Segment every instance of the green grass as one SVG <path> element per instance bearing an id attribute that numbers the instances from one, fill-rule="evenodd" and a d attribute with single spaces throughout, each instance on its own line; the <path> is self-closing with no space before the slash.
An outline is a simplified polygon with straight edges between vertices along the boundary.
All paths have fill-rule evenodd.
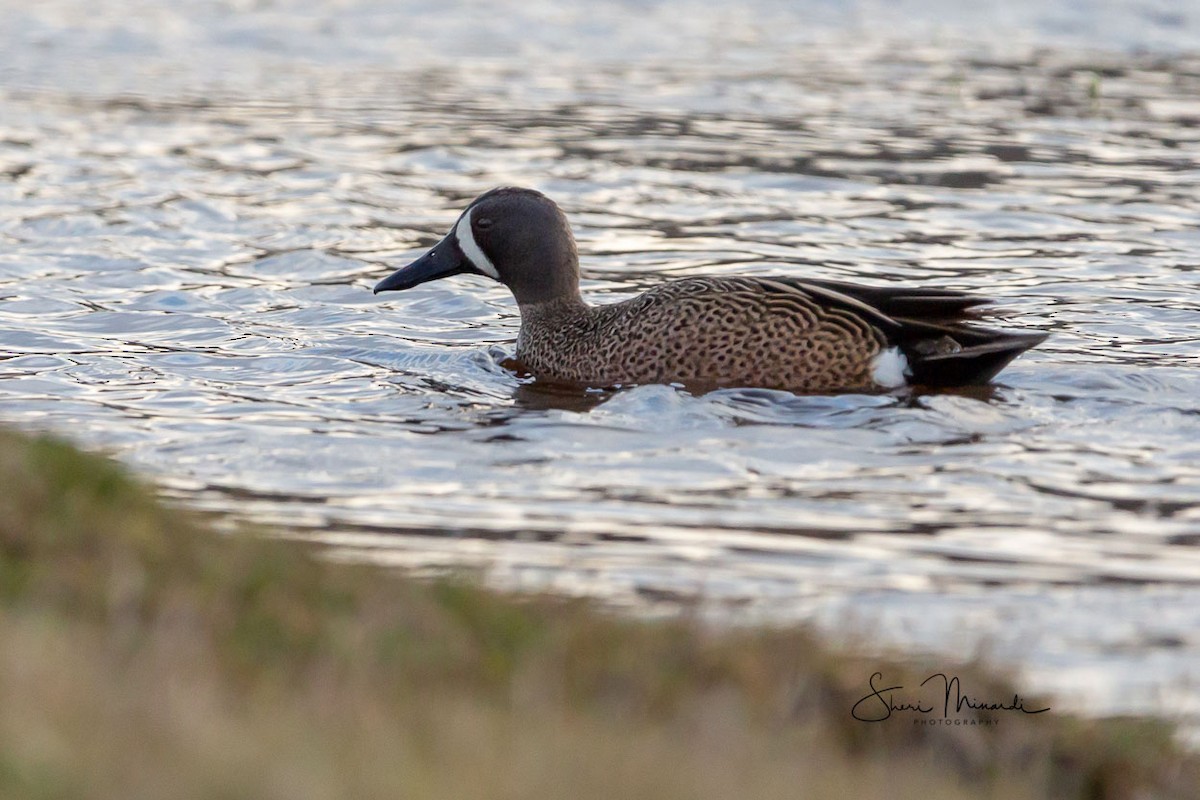
<path id="1" fill-rule="evenodd" d="M 57 441 L 0 432 L 0 797 L 13 800 L 64 798 L 256 798 L 662 798 L 1194 798 L 1200 775 L 1195 758 L 1177 751 L 1164 724 L 1138 720 L 1083 721 L 1055 712 L 1030 717 L 1004 716 L 995 728 L 916 728 L 902 720 L 866 725 L 848 716 L 873 670 L 881 668 L 914 684 L 930 669 L 835 651 L 804 629 L 715 631 L 687 621 L 644 622 L 614 617 L 577 600 L 501 596 L 460 582 L 421 582 L 374 568 L 323 561 L 312 548 L 247 531 L 219 535 L 194 514 L 167 507 L 117 465 Z M 1012 696 L 1001 681 L 969 666 L 959 671 L 979 696 Z"/>

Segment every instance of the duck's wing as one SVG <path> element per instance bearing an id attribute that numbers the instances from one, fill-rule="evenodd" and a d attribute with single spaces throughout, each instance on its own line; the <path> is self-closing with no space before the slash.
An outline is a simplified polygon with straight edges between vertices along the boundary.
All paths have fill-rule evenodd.
<path id="1" fill-rule="evenodd" d="M 839 308 L 860 317 L 878 330 L 890 346 L 898 346 L 907 360 L 912 384 L 936 387 L 982 384 L 988 382 L 1017 356 L 1045 340 L 1049 334 L 1002 331 L 973 324 L 976 308 L 992 301 L 988 298 L 952 290 L 897 287 L 865 286 L 834 281 L 768 277 L 752 278 L 764 291 L 799 294 L 827 308 Z"/>
<path id="2" fill-rule="evenodd" d="M 895 287 L 867 286 L 828 280 L 796 280 L 797 285 L 839 294 L 852 298 L 894 318 L 903 317 L 928 321 L 954 319 L 960 320 L 968 316 L 971 309 L 993 302 L 991 298 L 965 293 L 961 291 L 902 286 Z"/>

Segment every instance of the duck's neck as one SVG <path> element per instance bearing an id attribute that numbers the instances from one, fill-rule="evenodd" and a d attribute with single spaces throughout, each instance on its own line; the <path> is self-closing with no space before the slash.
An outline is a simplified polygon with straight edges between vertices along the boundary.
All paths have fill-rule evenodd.
<path id="1" fill-rule="evenodd" d="M 583 300 L 577 291 L 570 295 L 565 295 L 539 302 L 518 302 L 523 325 L 528 324 L 541 324 L 552 323 L 559 324 L 563 321 L 586 316 L 591 308 Z"/>

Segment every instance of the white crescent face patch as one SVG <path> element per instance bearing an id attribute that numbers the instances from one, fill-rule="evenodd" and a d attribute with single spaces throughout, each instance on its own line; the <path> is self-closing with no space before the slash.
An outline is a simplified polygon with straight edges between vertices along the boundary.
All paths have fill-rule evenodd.
<path id="1" fill-rule="evenodd" d="M 471 220 L 474 209 L 470 208 L 462 215 L 455 228 L 455 236 L 462 251 L 471 264 L 482 273 L 494 279 L 499 280 L 499 273 L 490 260 L 475 241 L 472 230 Z"/>

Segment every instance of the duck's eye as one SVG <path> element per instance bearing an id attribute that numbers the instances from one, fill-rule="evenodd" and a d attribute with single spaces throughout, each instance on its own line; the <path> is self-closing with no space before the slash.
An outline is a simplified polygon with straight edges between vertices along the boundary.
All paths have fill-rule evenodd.
<path id="1" fill-rule="evenodd" d="M 477 220 L 475 222 L 476 227 L 482 230 L 485 230 L 493 226 L 493 221 L 489 218 L 484 217 Z"/>

